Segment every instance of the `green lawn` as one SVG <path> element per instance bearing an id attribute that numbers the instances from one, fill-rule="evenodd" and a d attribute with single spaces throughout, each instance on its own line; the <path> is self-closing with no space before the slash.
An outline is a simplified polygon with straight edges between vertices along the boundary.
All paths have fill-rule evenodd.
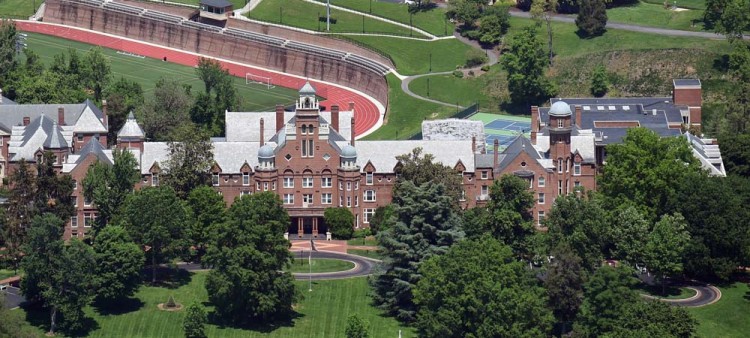
<path id="1" fill-rule="evenodd" d="M 364 240 L 361 238 L 357 238 L 348 240 L 347 243 L 348 245 L 363 246 L 361 245 L 368 246 L 377 246 L 378 244 L 377 239 L 373 236 L 369 236 L 364 239 Z"/>
<path id="2" fill-rule="evenodd" d="M 0 269 L 0 280 L 6 279 L 7 278 L 12 277 L 16 275 L 13 270 L 9 269 Z"/>
<path id="3" fill-rule="evenodd" d="M 652 296 L 659 297 L 667 299 L 686 299 L 696 295 L 696 291 L 685 287 L 666 287 L 666 294 L 662 294 L 662 289 L 660 284 L 653 285 L 649 285 L 642 283 L 635 286 L 638 292 Z"/>
<path id="4" fill-rule="evenodd" d="M 673 11 L 665 8 L 661 5 L 642 2 L 634 5 L 617 7 L 607 10 L 608 22 L 616 22 L 664 28 L 695 31 L 703 28 L 702 20 L 703 16 L 703 10 Z"/>
<path id="5" fill-rule="evenodd" d="M 43 1 L 44 0 L 0 0 L 0 17 L 5 18 L 15 18 L 19 19 L 21 18 L 26 19 L 32 15 L 36 12 L 36 10 Z"/>
<path id="6" fill-rule="evenodd" d="M 246 16 L 256 20 L 282 24 L 305 29 L 325 31 L 326 27 L 326 20 L 320 21 L 318 17 L 325 17 L 326 7 L 298 0 L 264 0 Z M 338 33 L 379 33 L 393 35 L 408 36 L 412 33 L 410 29 L 348 12 L 332 9 L 331 14 L 332 21 L 330 31 Z M 413 34 L 418 37 L 425 37 L 415 32 Z"/>
<path id="7" fill-rule="evenodd" d="M 382 260 L 384 256 L 377 251 L 371 250 L 349 249 L 347 251 L 348 255 L 349 254 L 361 256 L 375 259 Z"/>
<path id="8" fill-rule="evenodd" d="M 688 8 L 702 10 L 706 8 L 705 0 L 679 0 L 676 1 L 678 7 L 684 8 Z M 658 5 L 663 6 L 664 2 L 663 0 L 644 0 L 645 2 Z M 674 0 L 670 0 L 669 3 L 670 6 L 674 4 L 675 2 Z"/>
<path id="9" fill-rule="evenodd" d="M 395 64 L 397 71 L 403 75 L 412 75 L 426 73 L 430 71 L 430 57 L 433 72 L 450 71 L 456 69 L 457 66 L 464 66 L 466 62 L 466 53 L 472 48 L 455 39 L 451 39 L 431 41 L 421 41 L 398 38 L 363 36 L 346 36 L 347 39 L 354 40 L 381 52 L 390 55 Z"/>
<path id="10" fill-rule="evenodd" d="M 415 337 L 413 329 L 401 327 L 395 319 L 382 316 L 380 311 L 371 305 L 370 288 L 365 278 L 353 278 L 341 280 L 312 282 L 313 291 L 308 292 L 308 281 L 297 282 L 298 289 L 303 293 L 304 299 L 296 305 L 297 315 L 290 324 L 282 324 L 276 327 L 265 326 L 252 330 L 207 324 L 206 333 L 208 337 L 322 337 L 343 337 L 348 316 L 354 313 L 370 322 L 372 330 L 372 337 L 397 337 L 399 329 L 403 330 L 403 337 Z M 116 313 L 99 313 L 96 309 L 88 308 L 85 312 L 96 321 L 95 328 L 87 335 L 91 337 L 183 337 L 182 324 L 185 311 L 168 312 L 157 309 L 157 304 L 166 302 L 169 296 L 173 296 L 176 302 L 188 305 L 195 301 L 207 303 L 208 297 L 204 284 L 207 273 L 202 272 L 185 276 L 184 285 L 171 289 L 160 287 L 143 287 L 136 293 L 136 299 L 121 306 Z M 36 325 L 45 329 L 48 321 L 48 313 L 31 311 L 26 316 Z M 212 307 L 208 305 L 208 312 L 213 311 Z"/>
<path id="11" fill-rule="evenodd" d="M 697 319 L 699 324 L 697 330 L 698 337 L 720 337 L 724 338 L 733 337 L 747 337 L 750 330 L 750 321 L 747 320 L 750 313 L 750 289 L 746 283 L 739 282 L 726 287 L 721 287 L 722 297 L 717 303 L 699 308 L 691 308 L 687 310 Z"/>
<path id="12" fill-rule="evenodd" d="M 501 71 L 500 66 L 495 66 L 488 73 L 478 77 L 470 76 L 471 77 L 458 78 L 452 75 L 437 75 L 418 78 L 411 82 L 409 88 L 415 93 L 421 96 L 449 103 L 457 103 L 462 106 L 469 106 L 475 103 L 479 103 L 481 111 L 491 111 L 495 112 L 499 111 L 497 101 L 493 99 L 488 95 L 486 90 L 489 85 L 488 80 L 497 80 L 500 76 L 504 81 L 505 73 Z M 429 86 L 429 95 L 428 92 L 428 84 Z"/>
<path id="13" fill-rule="evenodd" d="M 312 259 L 312 267 L 308 263 L 308 259 L 305 258 L 301 259 L 297 258 L 289 271 L 293 273 L 318 273 L 329 272 L 344 271 L 352 269 L 355 265 L 352 262 L 334 259 Z"/>
<path id="14" fill-rule="evenodd" d="M 162 77 L 174 78 L 193 87 L 193 91 L 202 90 L 203 84 L 197 75 L 194 68 L 149 58 L 141 58 L 119 54 L 113 49 L 104 49 L 105 55 L 110 58 L 112 72 L 115 78 L 123 77 L 139 83 L 143 88 L 146 95 L 150 95 L 158 79 Z M 244 78 L 234 77 L 234 85 L 241 99 L 241 109 L 249 111 L 272 111 L 276 104 L 290 104 L 298 97 L 297 90 L 280 87 L 269 89 L 265 86 L 256 84 L 247 85 Z M 45 35 L 29 33 L 27 41 L 28 47 L 38 53 L 43 61 L 49 65 L 52 61 L 54 55 L 65 52 L 70 48 L 75 48 L 81 55 L 94 46 L 86 44 Z"/>
<path id="15" fill-rule="evenodd" d="M 375 0 L 331 0 L 330 4 L 347 8 L 381 17 L 405 24 L 410 24 L 431 34 L 438 36 L 452 35 L 455 25 L 446 19 L 446 10 L 442 8 L 437 7 L 427 10 L 418 12 L 412 15 L 408 12 L 408 6 L 402 3 L 383 2 Z M 325 0 L 315 0 L 325 3 Z"/>
<path id="16" fill-rule="evenodd" d="M 407 139 L 413 135 L 421 131 L 421 121 L 428 119 L 446 118 L 457 111 L 456 108 L 444 106 L 420 100 L 409 96 L 402 91 L 400 87 L 401 82 L 394 74 L 387 74 L 387 79 L 389 87 L 389 108 L 386 117 L 389 122 L 372 134 L 368 135 L 365 139 L 370 140 L 384 140 Z"/>

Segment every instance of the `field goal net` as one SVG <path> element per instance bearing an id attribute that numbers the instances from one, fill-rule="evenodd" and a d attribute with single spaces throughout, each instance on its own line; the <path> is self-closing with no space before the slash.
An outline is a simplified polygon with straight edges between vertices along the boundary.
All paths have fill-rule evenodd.
<path id="1" fill-rule="evenodd" d="M 246 84 L 258 84 L 266 86 L 267 86 L 268 90 L 276 87 L 271 83 L 271 78 L 252 74 L 250 73 L 246 73 Z"/>

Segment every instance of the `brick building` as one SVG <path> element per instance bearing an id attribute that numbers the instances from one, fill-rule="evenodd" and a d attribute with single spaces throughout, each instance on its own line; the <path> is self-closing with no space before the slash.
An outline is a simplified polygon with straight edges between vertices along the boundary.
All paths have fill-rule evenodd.
<path id="1" fill-rule="evenodd" d="M 226 112 L 226 137 L 212 139 L 215 163 L 211 169 L 212 184 L 228 204 L 243 195 L 261 191 L 272 191 L 279 196 L 291 217 L 290 236 L 310 235 L 319 236 L 327 231 L 322 215 L 327 207 L 348 207 L 356 217 L 355 227 L 368 227 L 376 208 L 389 204 L 399 167 L 396 157 L 421 146 L 424 154 L 432 154 L 436 161 L 453 168 L 463 177 L 464 194 L 460 204 L 464 209 L 486 204 L 493 180 L 507 173 L 526 179 L 537 200 L 533 212 L 536 223 L 544 219 L 556 197 L 573 192 L 576 187 L 592 190 L 596 189 L 596 176 L 606 157 L 604 146 L 620 141 L 627 128 L 638 126 L 647 127 L 666 137 L 685 135 L 693 147 L 694 154 L 713 175 L 724 175 L 723 164 L 715 141 L 680 133 L 680 127 L 684 124 L 700 127 L 700 83 L 683 80 L 675 80 L 674 98 L 590 99 L 553 99 L 549 108 L 533 107 L 530 139 L 520 134 L 501 150 L 497 141 L 486 153 L 475 139 L 445 140 L 360 141 L 354 133 L 354 105 L 350 104 L 345 111 L 334 105 L 327 111 L 321 111 L 314 88 L 308 83 L 302 89 L 292 112 L 279 105 L 274 112 Z M 0 122 L 14 125 L 12 129 L 0 127 L 9 137 L 3 136 L 3 154 L 5 167 L 22 157 L 32 162 L 41 149 L 59 152 L 61 172 L 71 175 L 76 182 L 81 182 L 90 164 L 100 161 L 112 164 L 112 150 L 106 148 L 106 103 L 101 111 L 88 101 L 79 105 L 0 105 Z M 132 114 L 117 135 L 116 147 L 130 150 L 138 161 L 142 180 L 137 187 L 158 186 L 163 167 L 169 156 L 167 144 L 162 142 L 145 142 L 145 135 Z M 96 216 L 95 206 L 83 197 L 78 183 L 75 190 L 77 213 L 66 226 L 65 236 L 83 237 Z M 45 113 L 61 108 L 57 122 L 47 118 Z"/>

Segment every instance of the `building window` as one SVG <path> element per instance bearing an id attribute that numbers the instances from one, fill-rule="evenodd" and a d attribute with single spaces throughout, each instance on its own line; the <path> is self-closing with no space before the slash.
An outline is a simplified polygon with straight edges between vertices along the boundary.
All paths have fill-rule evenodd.
<path id="1" fill-rule="evenodd" d="M 91 227 L 94 220 L 93 214 L 91 213 L 85 213 L 84 216 L 84 227 Z"/>
<path id="2" fill-rule="evenodd" d="M 558 159 L 557 164 L 558 173 L 562 173 L 563 171 L 563 164 L 562 159 Z"/>
<path id="3" fill-rule="evenodd" d="M 343 205 L 343 198 L 341 195 L 339 198 L 339 207 L 342 207 Z"/>
<path id="4" fill-rule="evenodd" d="M 566 159 L 565 162 L 565 172 L 569 172 L 570 170 L 570 166 L 569 159 Z"/>
<path id="5" fill-rule="evenodd" d="M 364 195 L 364 201 L 367 202 L 372 202 L 376 201 L 376 192 L 373 190 L 365 190 Z"/>
<path id="6" fill-rule="evenodd" d="M 311 177 L 303 177 L 303 183 L 302 187 L 305 188 L 312 188 L 313 186 L 313 178 Z"/>
<path id="7" fill-rule="evenodd" d="M 243 173 L 242 174 L 242 182 L 243 186 L 249 186 L 250 184 L 250 174 L 247 172 Z"/>
<path id="8" fill-rule="evenodd" d="M 351 207 L 351 198 L 352 197 L 348 196 L 346 198 L 346 205 L 347 207 Z"/>
<path id="9" fill-rule="evenodd" d="M 581 164 L 579 163 L 574 163 L 574 175 L 576 176 L 581 175 Z"/>
<path id="10" fill-rule="evenodd" d="M 340 180 L 339 183 L 339 190 L 343 190 L 343 184 Z"/>
<path id="11" fill-rule="evenodd" d="M 562 119 L 558 119 L 558 128 L 563 128 L 563 121 Z"/>
<path id="12" fill-rule="evenodd" d="M 256 182 L 256 191 L 260 191 L 260 182 Z"/>
<path id="13" fill-rule="evenodd" d="M 303 157 L 307 157 L 307 144 L 306 140 L 302 140 L 301 143 L 301 148 L 302 146 L 301 152 L 301 156 Z M 306 127 L 304 125 L 303 127 L 303 131 L 304 131 Z M 304 135 L 304 132 L 303 133 Z"/>
<path id="14" fill-rule="evenodd" d="M 332 194 L 330 193 L 325 193 L 321 194 L 321 203 L 324 204 L 331 204 L 332 202 Z"/>
<path id="15" fill-rule="evenodd" d="M 462 189 L 461 192 L 460 201 L 465 201 L 466 199 L 466 191 Z"/>
<path id="16" fill-rule="evenodd" d="M 78 185 L 76 180 L 72 180 L 73 186 L 73 190 L 77 190 Z"/>
<path id="17" fill-rule="evenodd" d="M 263 191 L 268 191 L 269 184 L 267 183 L 269 182 L 263 182 Z"/>
<path id="18" fill-rule="evenodd" d="M 481 174 L 481 179 L 488 179 L 488 172 L 486 171 L 482 171 Z"/>
<path id="19" fill-rule="evenodd" d="M 351 182 L 346 182 L 346 189 L 347 191 L 351 191 Z"/>
<path id="20" fill-rule="evenodd" d="M 575 181 L 574 183 L 574 187 L 577 188 L 581 187 L 581 182 L 579 181 Z"/>
<path id="21" fill-rule="evenodd" d="M 359 181 L 355 181 L 354 184 L 355 187 L 354 188 L 355 190 L 359 190 Z"/>
<path id="22" fill-rule="evenodd" d="M 543 193 L 539 193 L 538 204 L 545 204 L 545 194 Z"/>
<path id="23" fill-rule="evenodd" d="M 84 136 L 82 134 L 78 134 L 77 137 L 77 142 L 83 142 L 84 140 Z"/>
<path id="24" fill-rule="evenodd" d="M 538 214 L 538 226 L 543 226 L 544 221 L 545 217 L 545 212 L 543 211 L 539 211 Z"/>
<path id="25" fill-rule="evenodd" d="M 219 186 L 219 174 L 217 173 L 213 173 L 212 176 L 212 185 L 215 186 Z"/>
<path id="26" fill-rule="evenodd" d="M 313 194 L 303 194 L 303 204 L 312 204 L 313 202 Z"/>
<path id="27" fill-rule="evenodd" d="M 481 195 L 488 195 L 488 186 L 486 185 L 482 185 L 481 188 Z"/>
<path id="28" fill-rule="evenodd" d="M 248 191 L 243 191 L 245 190 L 241 191 L 241 196 L 246 196 L 250 195 L 250 192 Z"/>
<path id="29" fill-rule="evenodd" d="M 369 223 L 371 218 L 374 217 L 375 211 L 375 209 L 367 208 L 368 209 L 364 209 L 364 212 L 363 223 L 367 224 Z"/>
<path id="30" fill-rule="evenodd" d="M 283 196 L 283 200 L 284 204 L 294 204 L 294 194 L 284 194 Z"/>
<path id="31" fill-rule="evenodd" d="M 372 172 L 367 172 L 366 175 L 366 185 L 372 185 L 374 180 L 373 181 L 373 176 L 374 176 Z"/>
<path id="32" fill-rule="evenodd" d="M 306 135 L 307 133 L 307 125 L 302 125 L 301 129 L 301 133 L 302 135 Z"/>
<path id="33" fill-rule="evenodd" d="M 76 228 L 79 226 L 78 217 L 77 215 L 71 217 L 71 227 Z"/>
<path id="34" fill-rule="evenodd" d="M 545 178 L 542 176 L 541 175 L 538 179 L 538 187 L 545 187 Z"/>
<path id="35" fill-rule="evenodd" d="M 563 194 L 562 185 L 563 187 L 562 183 L 562 180 L 558 180 L 558 195 L 562 195 Z"/>
<path id="36" fill-rule="evenodd" d="M 92 203 L 91 199 L 87 197 L 84 194 L 84 206 L 91 206 L 92 204 Z"/>
<path id="37" fill-rule="evenodd" d="M 313 140 L 308 140 L 308 145 L 309 157 L 314 157 L 314 145 Z M 310 133 L 312 133 L 312 126 L 310 129 Z"/>
<path id="38" fill-rule="evenodd" d="M 293 177 L 284 177 L 283 180 L 283 187 L 286 188 L 294 188 L 294 181 Z"/>
<path id="39" fill-rule="evenodd" d="M 332 178 L 330 177 L 323 177 L 321 180 L 321 187 L 325 188 L 329 188 L 332 187 Z"/>
<path id="40" fill-rule="evenodd" d="M 276 191 L 274 190 L 276 190 L 276 185 L 277 187 L 276 181 L 273 181 L 272 184 L 272 190 Z"/>
<path id="41" fill-rule="evenodd" d="M 355 196 L 355 207 L 358 207 L 359 205 L 359 196 Z"/>
<path id="42" fill-rule="evenodd" d="M 151 178 L 151 185 L 154 186 L 159 186 L 159 174 L 157 173 L 152 173 Z"/>

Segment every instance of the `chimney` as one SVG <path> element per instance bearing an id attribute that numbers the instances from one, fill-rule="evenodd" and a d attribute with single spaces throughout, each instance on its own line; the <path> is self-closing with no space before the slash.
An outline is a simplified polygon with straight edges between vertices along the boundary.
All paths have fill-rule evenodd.
<path id="1" fill-rule="evenodd" d="M 103 118 L 102 122 L 105 127 L 108 127 L 108 109 L 107 100 L 102 99 L 102 106 Z"/>
<path id="2" fill-rule="evenodd" d="M 355 120 L 354 116 L 352 116 L 351 121 L 351 145 L 354 146 L 355 146 L 355 139 L 356 135 L 355 128 Z"/>
<path id="3" fill-rule="evenodd" d="M 339 106 L 337 105 L 332 105 L 331 108 L 331 124 L 332 128 L 338 132 L 339 130 Z"/>
<path id="4" fill-rule="evenodd" d="M 260 138 L 260 145 L 262 146 L 264 143 L 264 120 L 262 117 L 260 120 Z"/>
<path id="5" fill-rule="evenodd" d="M 282 105 L 276 105 L 276 132 L 278 132 L 283 128 L 284 124 L 284 106 Z"/>
<path id="6" fill-rule="evenodd" d="M 472 136 L 472 153 L 475 154 L 476 154 L 476 136 Z"/>
<path id="7" fill-rule="evenodd" d="M 62 107 L 58 107 L 58 125 L 62 126 L 65 125 L 64 110 L 64 108 Z"/>
<path id="8" fill-rule="evenodd" d="M 499 140 L 497 139 L 494 140 L 493 149 L 494 153 L 493 154 L 493 170 L 497 169 L 499 161 L 498 162 L 499 154 Z"/>
<path id="9" fill-rule="evenodd" d="M 24 117 L 23 118 L 23 126 L 28 126 L 30 123 L 30 117 L 26 116 Z"/>
<path id="10" fill-rule="evenodd" d="M 532 106 L 531 109 L 531 142 L 532 144 L 536 144 L 537 138 L 537 134 L 539 130 L 540 121 L 539 120 L 539 107 L 537 106 Z"/>
<path id="11" fill-rule="evenodd" d="M 575 123 L 578 128 L 582 128 L 582 106 L 580 105 L 576 105 L 575 108 Z"/>

